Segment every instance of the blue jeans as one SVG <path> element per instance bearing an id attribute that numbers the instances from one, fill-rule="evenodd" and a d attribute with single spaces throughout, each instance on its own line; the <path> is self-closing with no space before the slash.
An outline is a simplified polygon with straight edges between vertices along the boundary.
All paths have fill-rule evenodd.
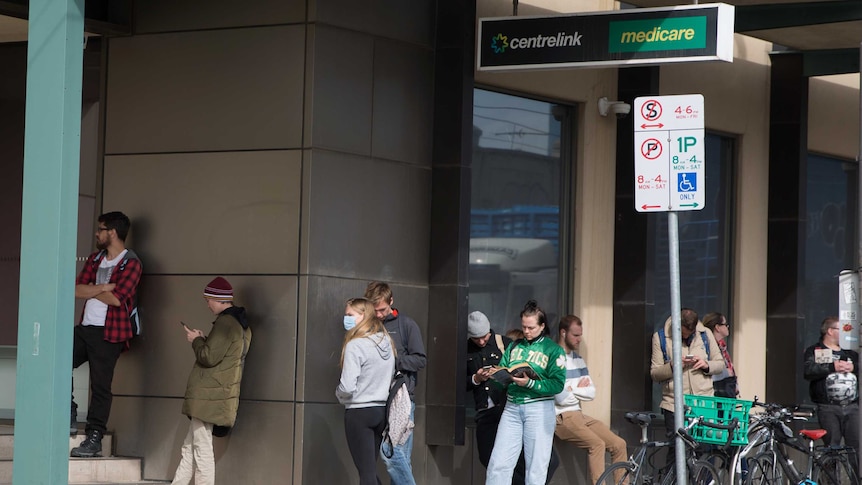
<path id="1" fill-rule="evenodd" d="M 395 446 L 391 458 L 387 458 L 385 453 L 383 453 L 383 448 L 387 447 L 386 452 L 390 451 L 385 443 L 381 445 L 381 456 L 386 466 L 392 485 L 415 485 L 415 480 L 412 473 L 411 457 L 413 445 L 413 433 L 411 432 L 406 442 L 400 446 Z M 411 409 L 410 418 L 414 423 L 415 402 L 412 402 Z"/>
<path id="2" fill-rule="evenodd" d="M 486 485 L 511 485 L 513 472 L 523 446 L 526 464 L 526 485 L 545 485 L 552 448 L 555 425 L 554 399 L 526 404 L 518 404 L 507 402 L 500 421 L 486 477 Z"/>

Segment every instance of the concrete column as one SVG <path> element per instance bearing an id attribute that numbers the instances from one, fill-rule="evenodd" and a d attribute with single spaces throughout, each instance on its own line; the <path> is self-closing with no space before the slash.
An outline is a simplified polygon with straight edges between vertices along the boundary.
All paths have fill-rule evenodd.
<path id="1" fill-rule="evenodd" d="M 78 194 L 83 44 L 84 0 L 31 0 L 29 6 L 29 31 L 22 215 L 19 314 L 13 484 L 49 484 L 66 483 L 68 478 L 68 430 L 70 418 L 72 333 Z"/>

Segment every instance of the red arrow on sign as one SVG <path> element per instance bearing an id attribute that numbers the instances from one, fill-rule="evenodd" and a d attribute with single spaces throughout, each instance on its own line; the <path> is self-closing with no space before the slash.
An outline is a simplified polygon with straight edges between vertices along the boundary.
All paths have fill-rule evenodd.
<path id="1" fill-rule="evenodd" d="M 644 210 L 655 208 L 659 208 L 662 206 L 658 205 L 648 205 L 644 204 L 642 207 L 643 211 Z"/>
<path id="2" fill-rule="evenodd" d="M 659 124 L 642 124 L 641 127 L 642 129 L 651 128 L 662 128 L 664 125 L 661 123 L 657 123 Z"/>

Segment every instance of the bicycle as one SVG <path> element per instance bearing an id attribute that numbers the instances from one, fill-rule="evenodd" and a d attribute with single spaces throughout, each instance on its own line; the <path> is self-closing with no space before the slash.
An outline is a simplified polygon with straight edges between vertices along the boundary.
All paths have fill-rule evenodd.
<path id="1" fill-rule="evenodd" d="M 597 485 L 650 485 L 654 484 L 671 485 L 676 483 L 676 477 L 674 461 L 658 467 L 652 464 L 653 457 L 661 448 L 672 448 L 675 444 L 673 440 L 652 441 L 648 439 L 648 428 L 653 419 L 657 417 L 655 413 L 644 411 L 626 413 L 625 418 L 633 424 L 640 426 L 641 432 L 640 444 L 638 448 L 626 462 L 617 462 L 606 468 L 597 481 Z M 699 424 L 720 429 L 729 429 L 726 425 L 715 425 L 705 422 L 701 416 L 698 420 L 692 420 L 686 427 L 680 428 L 678 432 L 690 449 L 686 454 L 686 464 L 689 476 L 689 482 L 698 485 L 720 485 L 720 476 L 711 464 L 697 459 L 692 450 L 696 449 L 699 445 L 690 435 L 691 429 Z M 654 474 L 647 473 L 648 469 L 654 470 Z"/>
<path id="2" fill-rule="evenodd" d="M 826 433 L 824 429 L 803 430 L 795 437 L 793 431 L 785 424 L 795 419 L 808 419 L 781 405 L 759 403 L 755 400 L 754 405 L 766 409 L 765 413 L 758 418 L 757 429 L 751 429 L 757 435 L 755 440 L 750 440 L 749 445 L 741 454 L 741 459 L 745 459 L 748 466 L 747 475 L 744 481 L 744 485 L 769 485 L 811 483 L 822 485 L 858 485 L 859 481 L 849 458 L 856 451 L 847 447 L 837 447 L 815 446 L 815 441 L 823 437 Z M 789 449 L 797 450 L 807 457 L 807 466 L 804 472 L 798 469 L 789 455 Z M 753 450 L 757 450 L 753 457 L 747 457 Z M 807 442 L 800 445 L 800 438 Z"/>

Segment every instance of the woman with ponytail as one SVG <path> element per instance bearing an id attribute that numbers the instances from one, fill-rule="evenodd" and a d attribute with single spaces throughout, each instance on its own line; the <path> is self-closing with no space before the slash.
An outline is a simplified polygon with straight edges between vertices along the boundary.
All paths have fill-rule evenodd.
<path id="1" fill-rule="evenodd" d="M 521 327 L 524 333 L 524 339 L 513 342 L 508 346 L 500 362 L 500 367 L 509 368 L 526 363 L 530 369 L 523 373 L 513 372 L 513 382 L 507 385 L 507 401 L 499 425 L 487 472 L 486 485 L 511 485 L 513 471 L 523 446 L 526 464 L 526 485 L 545 485 L 556 423 L 555 416 L 554 396 L 563 390 L 566 377 L 566 360 L 564 350 L 550 337 L 545 313 L 534 300 L 529 300 L 521 313 Z"/>
<path id="2" fill-rule="evenodd" d="M 375 485 L 380 483 L 376 473 L 376 463 L 385 426 L 385 409 L 395 365 L 395 348 L 381 321 L 375 317 L 374 307 L 370 301 L 363 298 L 347 299 L 343 323 L 346 331 L 340 361 L 342 370 L 339 384 L 336 390 L 336 397 L 345 407 L 345 432 L 349 448 L 360 479 L 360 485 Z"/>

